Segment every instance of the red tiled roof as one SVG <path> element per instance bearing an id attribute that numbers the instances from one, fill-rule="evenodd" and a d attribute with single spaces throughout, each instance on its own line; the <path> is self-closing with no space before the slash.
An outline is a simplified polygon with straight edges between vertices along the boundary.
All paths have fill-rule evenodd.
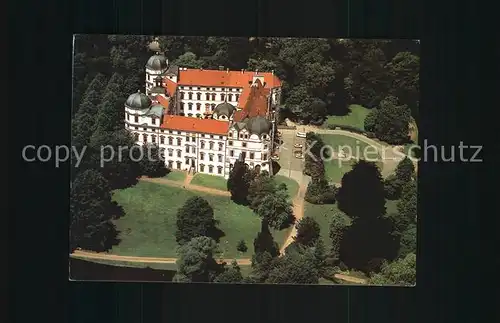
<path id="1" fill-rule="evenodd" d="M 233 115 L 233 120 L 237 122 L 243 121 L 245 118 L 249 118 L 257 116 L 266 116 L 268 111 L 268 97 L 271 91 L 267 88 L 263 87 L 262 83 L 257 79 L 256 85 L 249 88 L 246 102 L 242 110 L 236 112 L 234 116 Z"/>
<path id="2" fill-rule="evenodd" d="M 158 95 L 157 94 L 156 99 L 159 103 L 160 104 L 167 109 L 168 112 L 169 104 L 169 99 L 164 97 L 160 95 Z"/>
<path id="3" fill-rule="evenodd" d="M 265 88 L 273 88 L 281 86 L 281 83 L 278 77 L 272 73 L 267 72 L 263 73 L 256 73 L 252 71 L 228 71 L 212 70 L 190 69 L 185 70 L 179 70 L 179 77 L 178 84 L 182 85 L 211 86 L 215 87 L 219 86 L 244 88 L 249 86 L 249 82 L 253 81 L 253 75 L 264 76 Z"/>
<path id="4" fill-rule="evenodd" d="M 225 121 L 221 121 L 212 119 L 199 119 L 191 117 L 180 116 L 176 115 L 164 115 L 162 124 L 160 128 L 172 130 L 202 133 L 214 134 L 221 135 L 227 135 L 229 128 L 229 122 Z"/>
<path id="5" fill-rule="evenodd" d="M 176 83 L 169 79 L 168 78 L 164 78 L 164 86 L 166 89 L 169 96 L 173 96 L 175 92 L 177 87 L 177 83 Z"/>

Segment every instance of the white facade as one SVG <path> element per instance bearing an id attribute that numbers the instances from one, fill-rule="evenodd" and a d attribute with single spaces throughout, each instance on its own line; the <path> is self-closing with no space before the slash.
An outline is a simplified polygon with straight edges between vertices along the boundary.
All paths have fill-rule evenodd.
<path id="1" fill-rule="evenodd" d="M 200 86 L 178 84 L 172 98 L 164 97 L 177 104 L 171 105 L 172 110 L 167 113 L 199 118 L 211 118 L 228 122 L 230 126 L 227 134 L 218 134 L 202 133 L 186 130 L 177 130 L 161 128 L 163 117 L 166 113 L 167 108 L 163 108 L 163 116 L 157 113 L 150 113 L 147 109 L 143 110 L 132 109 L 125 105 L 125 126 L 135 137 L 137 144 L 154 143 L 160 147 L 167 167 L 179 170 L 192 170 L 201 173 L 227 177 L 235 162 L 242 156 L 249 167 L 270 171 L 270 158 L 272 154 L 272 138 L 273 128 L 269 133 L 258 135 L 249 133 L 247 129 L 239 129 L 232 122 L 232 116 L 218 115 L 213 113 L 216 106 L 227 101 L 239 110 L 238 102 L 244 90 L 242 87 Z M 150 90 L 157 85 L 155 79 L 160 76 L 177 83 L 178 75 L 166 73 L 167 69 L 155 70 L 146 67 L 146 78 L 145 82 L 146 94 L 150 94 Z M 280 101 L 281 91 L 280 87 L 273 87 L 271 91 L 271 103 L 276 104 Z M 264 84 L 264 78 L 256 73 L 251 83 L 259 79 Z M 158 101 L 153 101 L 151 105 L 157 105 Z"/>

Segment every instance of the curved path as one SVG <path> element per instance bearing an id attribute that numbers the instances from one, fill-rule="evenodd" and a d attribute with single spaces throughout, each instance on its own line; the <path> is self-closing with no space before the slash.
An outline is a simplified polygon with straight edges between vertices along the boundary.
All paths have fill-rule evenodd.
<path id="1" fill-rule="evenodd" d="M 186 180 L 183 182 L 171 180 L 163 178 L 157 178 L 141 177 L 140 180 L 142 181 L 155 183 L 172 186 L 179 187 L 194 191 L 202 192 L 210 194 L 215 195 L 230 197 L 230 192 L 217 189 L 213 188 L 205 187 L 203 186 L 190 184 L 190 180 L 193 176 L 187 175 Z"/>

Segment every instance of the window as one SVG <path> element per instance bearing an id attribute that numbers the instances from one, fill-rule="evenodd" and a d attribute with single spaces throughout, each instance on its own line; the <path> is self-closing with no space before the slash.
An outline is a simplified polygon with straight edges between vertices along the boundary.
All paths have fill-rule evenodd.
<path id="1" fill-rule="evenodd" d="M 168 152 L 169 157 L 172 157 L 173 155 L 173 150 L 171 149 L 169 149 Z"/>
<path id="2" fill-rule="evenodd" d="M 196 152 L 196 148 L 193 146 L 194 147 L 190 147 L 192 148 L 191 151 L 193 154 Z"/>
<path id="3" fill-rule="evenodd" d="M 210 100 L 210 96 L 207 92 L 205 95 L 206 96 L 206 100 Z"/>
<path id="4" fill-rule="evenodd" d="M 168 138 L 168 143 L 169 145 L 173 145 L 173 138 L 171 137 Z"/>
<path id="5" fill-rule="evenodd" d="M 213 154 L 209 154 L 209 161 L 213 162 L 213 156 L 214 158 Z"/>
<path id="6" fill-rule="evenodd" d="M 205 111 L 208 112 L 210 111 L 210 104 L 206 103 L 205 106 Z"/>
<path id="7" fill-rule="evenodd" d="M 255 155 L 252 151 L 250 154 L 250 158 L 249 156 L 250 159 L 254 159 Z"/>
<path id="8" fill-rule="evenodd" d="M 248 139 L 248 134 L 245 134 L 244 137 L 246 139 Z"/>
<path id="9" fill-rule="evenodd" d="M 222 162 L 223 160 L 222 161 L 223 156 L 222 155 L 218 155 L 218 162 Z"/>
<path id="10" fill-rule="evenodd" d="M 182 154 L 182 151 L 181 150 L 177 150 L 177 157 L 179 157 L 180 158 Z"/>
<path id="11" fill-rule="evenodd" d="M 197 103 L 196 106 L 196 110 L 199 111 L 201 110 L 201 103 Z"/>
<path id="12" fill-rule="evenodd" d="M 205 147 L 205 142 L 203 141 L 200 142 L 201 149 L 204 149 Z"/>
<path id="13" fill-rule="evenodd" d="M 180 99 L 184 99 L 184 92 L 180 92 Z"/>
<path id="14" fill-rule="evenodd" d="M 160 136 L 160 144 L 164 144 L 165 138 L 164 136 Z"/>
<path id="15" fill-rule="evenodd" d="M 186 153 L 189 153 L 190 149 L 189 148 L 191 147 L 187 146 L 185 148 Z"/>
<path id="16" fill-rule="evenodd" d="M 220 165 L 218 168 L 218 174 L 222 174 L 222 168 Z"/>
<path id="17" fill-rule="evenodd" d="M 213 173 L 213 170 L 214 166 L 213 165 L 209 165 L 209 173 Z"/>
<path id="18" fill-rule="evenodd" d="M 222 151 L 223 149 L 223 143 L 219 143 L 219 151 Z"/>
<path id="19" fill-rule="evenodd" d="M 188 99 L 191 100 L 192 100 L 192 92 L 189 92 L 188 95 Z"/>
<path id="20" fill-rule="evenodd" d="M 143 142 L 147 142 L 147 136 L 148 138 L 147 134 L 143 134 Z"/>
<path id="21" fill-rule="evenodd" d="M 151 139 L 154 144 L 156 141 L 156 137 L 153 133 L 153 135 L 151 135 Z"/>
<path id="22" fill-rule="evenodd" d="M 185 164 L 188 165 L 190 160 L 191 159 L 187 158 L 185 160 Z"/>
<path id="23" fill-rule="evenodd" d="M 191 111 L 192 109 L 192 105 L 194 105 L 190 102 L 189 104 L 188 102 L 188 110 Z"/>
<path id="24" fill-rule="evenodd" d="M 180 105 L 181 110 L 184 110 L 185 108 L 185 103 L 183 102 L 181 102 Z"/>
<path id="25" fill-rule="evenodd" d="M 245 142 L 243 142 L 242 145 L 242 147 L 246 148 L 247 147 L 247 143 Z"/>
<path id="26" fill-rule="evenodd" d="M 216 99 L 216 94 L 214 93 L 212 93 L 212 100 L 215 101 Z"/>
<path id="27" fill-rule="evenodd" d="M 243 139 L 244 136 L 243 133 L 240 133 L 239 137 L 241 138 L 239 139 Z"/>
<path id="28" fill-rule="evenodd" d="M 238 101 L 239 99 L 239 94 L 235 94 L 235 101 Z"/>
<path id="29" fill-rule="evenodd" d="M 170 170 L 173 166 L 173 162 L 172 161 L 168 161 L 168 168 L 170 168 Z"/>
<path id="30" fill-rule="evenodd" d="M 147 128 L 143 128 L 144 132 L 145 131 L 149 130 Z"/>
<path id="31" fill-rule="evenodd" d="M 160 130 L 161 133 L 164 133 L 164 130 Z"/>
<path id="32" fill-rule="evenodd" d="M 202 152 L 200 152 L 200 160 L 204 160 L 204 153 Z"/>
<path id="33" fill-rule="evenodd" d="M 213 140 L 214 136 L 215 135 L 210 135 L 210 139 L 211 137 Z"/>
<path id="34" fill-rule="evenodd" d="M 268 144 L 264 145 L 264 149 L 268 149 L 268 145 L 266 145 Z"/>
<path id="35" fill-rule="evenodd" d="M 134 127 L 135 131 L 136 130 L 140 129 L 138 127 Z"/>
<path id="36" fill-rule="evenodd" d="M 204 164 L 200 164 L 200 172 L 204 172 L 205 165 Z"/>
<path id="37" fill-rule="evenodd" d="M 233 157 L 234 157 L 234 151 L 232 150 L 230 150 L 230 156 Z"/>
<path id="38" fill-rule="evenodd" d="M 228 145 L 230 146 L 233 146 L 233 141 L 228 141 Z"/>
<path id="39" fill-rule="evenodd" d="M 233 135 L 233 133 L 231 132 L 229 132 L 228 136 L 231 138 Z"/>
<path id="40" fill-rule="evenodd" d="M 180 161 L 178 161 L 176 162 L 177 166 L 177 169 L 181 169 L 182 165 Z"/>
<path id="41" fill-rule="evenodd" d="M 188 113 L 188 117 L 192 117 L 194 115 L 192 113 Z"/>
<path id="42" fill-rule="evenodd" d="M 198 92 L 197 95 L 197 100 L 201 100 L 201 93 Z"/>
<path id="43" fill-rule="evenodd" d="M 246 152 L 242 152 L 241 154 L 243 159 L 247 158 L 246 157 Z"/>
<path id="44" fill-rule="evenodd" d="M 223 93 L 221 93 L 221 100 L 224 101 L 225 99 L 225 94 Z"/>
<path id="45" fill-rule="evenodd" d="M 214 142 L 210 142 L 209 145 L 209 149 L 212 150 L 213 150 L 214 146 Z"/>
<path id="46" fill-rule="evenodd" d="M 177 145 L 179 145 L 180 146 L 182 142 L 182 139 L 181 138 L 177 138 Z"/>
<path id="47" fill-rule="evenodd" d="M 215 104 L 211 104 L 211 110 L 213 111 L 215 109 L 216 105 Z"/>
<path id="48" fill-rule="evenodd" d="M 135 141 L 138 141 L 139 139 L 139 134 L 138 133 L 134 133 L 134 137 Z"/>
<path id="49" fill-rule="evenodd" d="M 233 166 L 234 165 L 230 163 L 229 165 L 229 169 L 232 170 Z"/>
<path id="50" fill-rule="evenodd" d="M 154 126 L 156 123 L 156 119 L 153 117 L 151 117 L 151 121 Z"/>
<path id="51" fill-rule="evenodd" d="M 231 94 L 228 94 L 228 101 L 232 101 L 233 98 L 233 94 L 229 93 Z"/>
<path id="52" fill-rule="evenodd" d="M 267 160 L 267 154 L 263 154 L 262 156 L 262 160 Z"/>
<path id="53" fill-rule="evenodd" d="M 138 116 L 134 116 L 134 122 L 137 123 L 139 122 L 139 120 Z"/>
<path id="54" fill-rule="evenodd" d="M 191 141 L 193 142 L 196 142 L 196 137 L 191 137 Z"/>

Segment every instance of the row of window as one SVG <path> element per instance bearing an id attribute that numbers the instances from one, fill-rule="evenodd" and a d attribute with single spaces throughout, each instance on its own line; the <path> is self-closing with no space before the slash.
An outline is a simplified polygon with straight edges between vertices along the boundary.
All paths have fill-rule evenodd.
<path id="1" fill-rule="evenodd" d="M 151 117 L 151 123 L 154 125 L 158 124 L 159 126 L 160 120 L 160 119 L 156 117 Z M 135 115 L 134 116 L 134 123 L 139 123 L 139 116 Z M 126 118 L 129 122 L 130 120 L 133 115 L 129 114 L 128 115 L 127 113 Z M 158 119 L 158 123 L 157 121 Z"/>
<path id="2" fill-rule="evenodd" d="M 216 106 L 216 104 L 210 104 L 206 103 L 205 106 L 205 112 L 208 113 L 214 110 Z M 191 103 L 187 103 L 188 107 L 188 109 L 186 110 L 192 111 L 193 109 L 193 103 L 189 102 Z M 201 103 L 197 103 L 196 106 L 196 111 L 201 111 Z M 180 106 L 181 111 L 183 111 L 185 108 L 185 103 L 181 101 Z"/>
<path id="3" fill-rule="evenodd" d="M 233 146 L 234 142 L 232 141 L 228 141 L 228 146 Z M 246 142 L 242 142 L 242 147 L 245 148 L 247 147 L 247 143 Z M 266 145 L 268 144 L 264 145 L 264 149 L 268 149 L 268 145 Z"/>
<path id="4" fill-rule="evenodd" d="M 237 102 L 239 99 L 239 94 L 234 94 L 234 95 L 231 93 L 227 94 L 227 101 L 230 102 Z M 196 96 L 196 100 L 202 100 L 202 93 L 197 92 L 199 93 L 188 92 L 187 95 L 187 99 L 189 100 L 193 100 L 193 94 L 197 95 Z M 215 101 L 217 93 L 205 93 L 204 98 L 204 100 L 211 101 L 209 100 Z M 225 101 L 226 99 L 226 94 L 222 93 L 220 93 L 220 101 Z M 186 99 L 186 92 L 180 92 L 180 99 Z"/>
<path id="5" fill-rule="evenodd" d="M 240 139 L 248 139 L 249 137 L 250 136 L 246 133 L 240 133 L 239 136 Z M 231 138 L 238 138 L 237 132 L 233 137 L 233 133 L 231 132 L 229 132 L 228 137 Z M 266 134 L 262 135 L 263 139 L 269 139 L 269 136 Z"/>
<path id="6" fill-rule="evenodd" d="M 174 145 L 174 138 L 172 137 L 168 137 L 168 145 Z M 196 142 L 196 137 L 186 137 L 186 142 L 190 142 L 189 138 L 190 140 L 191 138 L 191 142 Z M 222 151 L 224 147 L 224 143 L 220 142 L 218 144 L 218 151 Z M 165 136 L 159 136 L 160 144 L 165 144 Z M 213 150 L 215 146 L 214 142 L 210 141 L 209 144 L 209 148 L 207 149 Z M 148 134 L 142 134 L 143 142 L 147 142 L 148 140 Z M 205 149 L 206 145 L 205 141 L 201 140 L 200 145 L 201 149 Z M 182 145 L 182 138 L 176 138 L 176 141 L 178 146 Z M 151 142 L 156 142 L 156 135 L 152 134 L 151 137 Z M 134 133 L 134 135 L 135 141 L 139 141 L 139 135 L 138 133 Z M 186 146 L 186 152 L 189 152 L 188 149 L 189 146 Z"/>
<path id="7" fill-rule="evenodd" d="M 213 173 L 214 169 L 214 166 L 212 165 L 208 165 L 208 171 L 209 173 Z M 223 168 L 222 166 L 218 166 L 217 168 L 217 172 L 218 174 L 222 174 Z M 181 169 L 182 167 L 182 162 L 178 161 L 176 163 L 177 169 Z M 199 166 L 201 172 L 205 172 L 205 166 L 207 165 L 201 164 Z M 172 161 L 168 161 L 168 168 L 172 168 L 174 162 Z M 187 164 L 185 165 L 189 165 L 190 161 L 189 159 L 186 159 L 185 163 Z"/>
<path id="8" fill-rule="evenodd" d="M 225 91 L 236 92 L 240 92 L 243 90 L 239 88 L 225 88 L 221 89 L 211 88 L 206 88 L 197 87 L 197 90 L 218 91 L 225 89 L 227 90 Z M 183 89 L 188 90 L 186 89 L 192 90 L 195 88 L 191 86 L 187 87 L 188 86 L 180 86 L 180 89 Z"/>

